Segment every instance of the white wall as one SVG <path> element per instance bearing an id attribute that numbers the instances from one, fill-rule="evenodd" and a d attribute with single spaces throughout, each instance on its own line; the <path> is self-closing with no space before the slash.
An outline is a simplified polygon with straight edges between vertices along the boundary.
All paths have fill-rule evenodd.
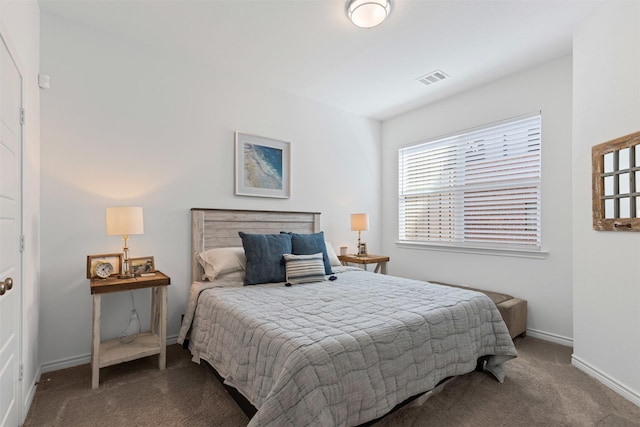
<path id="1" fill-rule="evenodd" d="M 23 67 L 24 79 L 23 107 L 25 108 L 27 119 L 23 128 L 23 231 L 25 238 L 25 250 L 23 254 L 23 271 L 21 287 L 22 295 L 22 344 L 21 355 L 24 372 L 22 384 L 22 409 L 28 409 L 35 392 L 35 382 L 39 377 L 39 366 L 38 349 L 40 297 L 39 287 L 40 275 L 40 95 L 37 83 L 40 57 L 40 17 L 39 7 L 36 1 L 23 1 L 19 2 L 0 0 L 0 21 L 7 31 Z M 21 413 L 19 418 L 24 419 L 27 413 Z"/>
<path id="2" fill-rule="evenodd" d="M 383 122 L 383 182 L 382 193 L 384 229 L 383 240 L 384 252 L 392 257 L 389 269 L 391 274 L 413 278 L 434 280 L 505 292 L 527 300 L 529 310 L 528 323 L 529 333 L 569 345 L 572 337 L 571 206 L 571 85 L 572 66 L 570 56 L 557 60 L 500 80 L 437 103 Z M 397 198 L 398 184 L 397 151 L 400 146 L 498 121 L 534 111 L 542 111 L 542 180 L 542 248 L 549 253 L 547 259 L 533 259 L 400 248 L 395 243 L 398 238 L 398 205 Z"/>
<path id="3" fill-rule="evenodd" d="M 86 254 L 121 252 L 122 238 L 105 236 L 105 207 L 130 204 L 144 206 L 145 234 L 129 238 L 132 256 L 154 255 L 157 267 L 170 276 L 168 336 L 177 336 L 181 314 L 185 311 L 190 282 L 190 207 L 310 211 L 322 212 L 322 228 L 336 248 L 344 243 L 355 249 L 356 234 L 350 231 L 349 213 L 362 211 L 371 213 L 371 230 L 380 229 L 380 123 L 218 73 L 171 51 L 154 51 L 145 46 L 44 13 L 42 17 L 42 70 L 51 76 L 51 88 L 42 94 L 42 275 L 41 356 L 45 371 L 88 361 L 91 335 L 91 299 L 85 272 Z M 234 130 L 292 142 L 292 197 L 288 200 L 234 196 Z M 123 293 L 103 297 L 103 337 L 115 337 L 126 327 L 130 308 L 129 294 Z M 144 326 L 148 326 L 148 292 L 136 291 L 136 304 Z M 365 233 L 371 251 L 380 251 L 380 235 L 373 231 Z"/>
<path id="4" fill-rule="evenodd" d="M 573 185 L 573 235 L 575 251 L 573 264 L 574 284 L 574 364 L 599 378 L 640 406 L 640 370 L 638 366 L 640 351 L 640 282 L 637 271 L 640 254 L 640 233 L 596 232 L 592 230 L 591 146 L 640 130 L 640 2 L 612 2 L 600 7 L 589 20 L 583 23 L 574 36 L 574 76 L 573 157 L 574 180 Z"/>

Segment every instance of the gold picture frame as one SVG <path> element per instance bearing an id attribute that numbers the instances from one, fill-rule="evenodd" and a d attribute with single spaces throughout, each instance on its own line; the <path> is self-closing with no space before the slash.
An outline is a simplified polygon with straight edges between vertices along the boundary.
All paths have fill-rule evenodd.
<path id="1" fill-rule="evenodd" d="M 114 266 L 114 270 L 111 276 L 120 274 L 123 258 L 123 253 L 115 253 L 113 254 L 103 254 L 87 255 L 86 274 L 87 279 L 91 279 L 97 276 L 91 274 L 91 267 L 94 262 L 99 260 L 103 260 L 109 262 Z"/>
<path id="2" fill-rule="evenodd" d="M 156 271 L 155 267 L 154 256 L 147 256 L 145 257 L 138 257 L 130 259 L 130 265 L 131 273 L 135 275 L 139 275 L 143 273 L 152 273 Z"/>

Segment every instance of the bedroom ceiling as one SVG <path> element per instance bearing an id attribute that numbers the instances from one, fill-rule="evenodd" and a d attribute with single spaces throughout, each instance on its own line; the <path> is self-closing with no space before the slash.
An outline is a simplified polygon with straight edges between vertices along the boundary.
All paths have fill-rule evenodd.
<path id="1" fill-rule="evenodd" d="M 70 1 L 40 0 L 42 12 L 56 14 L 163 51 L 177 51 L 206 62 L 219 76 L 231 76 L 275 88 L 374 119 L 383 120 L 571 52 L 573 30 L 601 1 L 560 0 L 546 1 L 539 0 L 465 1 L 394 0 L 391 15 L 380 25 L 371 29 L 357 28 L 346 18 L 344 0 L 230 0 L 176 0 L 170 1 L 76 0 Z M 438 69 L 449 76 L 445 79 L 429 86 L 416 80 Z"/>

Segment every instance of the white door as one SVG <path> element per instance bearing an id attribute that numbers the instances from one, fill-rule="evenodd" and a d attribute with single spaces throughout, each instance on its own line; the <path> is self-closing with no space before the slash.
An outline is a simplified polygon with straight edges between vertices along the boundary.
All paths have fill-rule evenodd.
<path id="1" fill-rule="evenodd" d="M 14 427 L 18 425 L 21 414 L 19 369 L 20 361 L 20 320 L 22 303 L 21 299 L 21 267 L 20 238 L 22 231 L 22 205 L 21 201 L 22 185 L 21 177 L 22 137 L 21 112 L 22 100 L 22 78 L 18 64 L 7 45 L 6 34 L 0 33 L 0 211 L 0 399 L 0 427 Z"/>

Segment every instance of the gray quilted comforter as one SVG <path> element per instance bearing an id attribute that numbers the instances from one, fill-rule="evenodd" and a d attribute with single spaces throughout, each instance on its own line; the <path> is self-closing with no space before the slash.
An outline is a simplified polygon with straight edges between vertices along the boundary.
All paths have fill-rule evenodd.
<path id="1" fill-rule="evenodd" d="M 258 410 L 249 425 L 254 426 L 353 426 L 378 418 L 409 397 L 433 389 L 441 379 L 474 371 L 478 357 L 489 356 L 485 367 L 501 381 L 504 377 L 504 362 L 518 355 L 496 306 L 482 293 L 360 271 L 338 273 L 338 280 L 285 287 L 281 284 L 192 290 L 192 302 L 197 303 L 189 312 L 178 342 L 183 341 L 191 324 L 189 347 L 195 361 L 206 360 L 225 378 L 228 384 L 238 389 Z"/>

